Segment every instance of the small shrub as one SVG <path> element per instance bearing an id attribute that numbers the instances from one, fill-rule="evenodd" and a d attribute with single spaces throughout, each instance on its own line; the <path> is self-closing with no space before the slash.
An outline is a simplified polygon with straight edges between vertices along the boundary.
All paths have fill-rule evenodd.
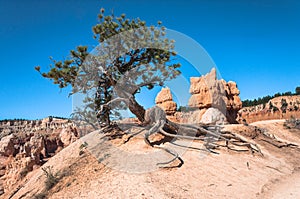
<path id="1" fill-rule="evenodd" d="M 291 127 L 285 122 L 283 125 L 286 129 L 291 129 Z"/>
<path id="2" fill-rule="evenodd" d="M 42 168 L 43 171 L 46 177 L 45 186 L 46 190 L 49 190 L 53 187 L 58 183 L 59 179 L 57 176 L 58 175 L 54 175 L 50 167 L 45 167 L 47 168 Z"/>
<path id="3" fill-rule="evenodd" d="M 27 168 L 23 168 L 20 172 L 19 175 L 22 180 L 28 173 L 29 172 Z"/>
<path id="4" fill-rule="evenodd" d="M 83 155 L 84 153 L 84 151 L 82 150 L 79 151 L 79 156 Z"/>
<path id="5" fill-rule="evenodd" d="M 297 119 L 293 116 L 291 116 L 291 118 L 285 121 L 284 126 L 285 128 L 292 129 L 300 129 L 300 119 Z"/>
<path id="6" fill-rule="evenodd" d="M 274 112 L 279 111 L 279 109 L 275 106 L 272 107 L 273 111 Z"/>
<path id="7" fill-rule="evenodd" d="M 87 147 L 88 145 L 88 143 L 87 142 L 83 142 L 85 143 L 81 144 L 79 148 L 80 150 Z"/>
<path id="8" fill-rule="evenodd" d="M 84 150 L 88 145 L 87 141 L 86 143 L 85 141 L 84 143 L 80 145 L 79 150 L 80 148 L 79 154 L 80 156 L 84 154 Z"/>

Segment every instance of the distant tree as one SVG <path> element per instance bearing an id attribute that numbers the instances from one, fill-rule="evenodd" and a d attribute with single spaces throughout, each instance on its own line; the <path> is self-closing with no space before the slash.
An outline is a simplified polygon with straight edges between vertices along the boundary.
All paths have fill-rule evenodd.
<path id="1" fill-rule="evenodd" d="M 262 104 L 263 102 L 262 103 L 262 98 L 260 96 L 257 100 L 257 104 L 256 105 Z"/>
<path id="2" fill-rule="evenodd" d="M 266 96 L 262 98 L 263 102 L 264 103 L 270 102 L 268 101 L 271 99 L 273 98 L 269 95 Z"/>
<path id="3" fill-rule="evenodd" d="M 300 95 L 300 87 L 296 87 L 295 92 L 296 95 Z"/>
<path id="4" fill-rule="evenodd" d="M 254 106 L 259 104 L 256 102 L 258 102 L 255 98 L 253 101 L 253 104 Z"/>
<path id="5" fill-rule="evenodd" d="M 283 113 L 287 113 L 286 112 L 288 105 L 286 99 L 281 99 L 281 108 L 280 108 Z"/>
<path id="6" fill-rule="evenodd" d="M 243 100 L 242 102 L 242 106 L 245 107 L 249 107 L 250 106 L 248 98 L 247 100 Z"/>
<path id="7" fill-rule="evenodd" d="M 292 96 L 293 95 L 292 92 L 288 91 L 289 92 L 282 93 L 282 96 Z"/>
<path id="8" fill-rule="evenodd" d="M 265 104 L 267 103 L 272 99 L 276 97 L 285 96 L 292 96 L 293 94 L 293 93 L 289 91 L 290 92 L 279 93 L 279 92 L 277 93 L 273 96 L 268 95 L 264 97 L 259 97 L 258 99 L 250 100 L 247 99 L 243 101 L 242 102 L 243 107 L 256 106 L 256 105 Z"/>

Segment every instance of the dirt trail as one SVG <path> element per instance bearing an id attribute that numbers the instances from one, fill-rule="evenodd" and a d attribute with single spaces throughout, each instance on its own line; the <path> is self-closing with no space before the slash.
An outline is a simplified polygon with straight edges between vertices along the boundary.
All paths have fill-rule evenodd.
<path id="1" fill-rule="evenodd" d="M 290 175 L 285 176 L 281 178 L 273 180 L 265 185 L 262 190 L 262 193 L 261 198 L 265 198 L 280 199 L 284 198 L 287 199 L 296 199 L 300 198 L 300 172 L 298 171 Z"/>
<path id="2" fill-rule="evenodd" d="M 295 167 L 292 172 L 292 173 L 276 179 L 270 181 L 270 182 L 263 186 L 262 190 L 262 194 L 261 198 L 283 199 L 281 198 L 291 199 L 300 198 L 300 159 L 297 160 L 298 156 L 292 158 L 287 162 L 291 162 Z M 251 124 L 265 129 L 274 135 L 279 139 L 287 142 L 294 143 L 300 145 L 300 130 L 293 130 L 287 129 L 283 127 L 284 120 L 271 120 L 267 121 L 260 121 Z M 277 154 L 277 156 L 283 155 L 285 154 Z"/>

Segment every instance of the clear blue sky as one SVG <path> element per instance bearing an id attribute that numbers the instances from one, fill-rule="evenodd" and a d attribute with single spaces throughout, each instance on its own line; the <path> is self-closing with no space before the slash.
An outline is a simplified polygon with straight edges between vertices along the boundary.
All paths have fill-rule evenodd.
<path id="1" fill-rule="evenodd" d="M 56 85 L 52 85 L 49 80 L 44 79 L 34 70 L 34 66 L 39 65 L 45 70 L 50 63 L 48 56 L 52 56 L 56 59 L 62 59 L 68 55 L 69 51 L 79 45 L 92 45 L 96 44 L 92 37 L 91 26 L 97 22 L 97 15 L 101 6 L 108 10 L 113 9 L 115 14 L 126 13 L 129 18 L 141 17 L 149 25 L 161 20 L 166 27 L 183 33 L 194 39 L 202 45 L 210 55 L 218 68 L 223 79 L 236 81 L 241 91 L 241 99 L 254 98 L 278 92 L 293 91 L 300 83 L 300 1 L 296 0 L 281 1 L 277 0 L 191 0 L 150 0 L 111 1 L 81 0 L 26 0 L 0 0 L 0 41 L 1 49 L 0 58 L 1 62 L 0 83 L 0 119 L 11 118 L 28 118 L 33 119 L 45 117 L 49 115 L 62 116 L 69 116 L 72 109 L 72 99 L 67 97 L 69 90 L 60 90 Z"/>

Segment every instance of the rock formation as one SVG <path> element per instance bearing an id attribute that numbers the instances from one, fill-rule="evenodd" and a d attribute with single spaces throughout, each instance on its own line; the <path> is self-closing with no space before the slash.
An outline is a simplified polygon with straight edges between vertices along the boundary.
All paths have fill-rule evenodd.
<path id="1" fill-rule="evenodd" d="M 155 101 L 156 105 L 160 107 L 165 111 L 167 115 L 174 115 L 176 111 L 177 107 L 177 105 L 173 100 L 171 92 L 169 88 L 162 88 L 162 89 L 157 95 Z"/>
<path id="2" fill-rule="evenodd" d="M 201 109 L 206 108 L 215 108 L 225 115 L 229 123 L 236 123 L 237 112 L 242 108 L 242 103 L 239 97 L 240 93 L 235 82 L 229 81 L 228 83 L 224 80 L 217 80 L 216 70 L 213 68 L 210 73 L 206 74 L 205 76 L 199 77 L 191 77 L 190 80 L 191 83 L 190 88 L 190 92 L 192 95 L 188 102 L 188 106 Z"/>
<path id="3" fill-rule="evenodd" d="M 181 123 L 196 124 L 201 122 L 202 117 L 207 110 L 208 109 L 199 109 L 195 110 L 191 110 L 186 112 L 176 112 L 175 114 L 175 118 L 167 118 L 170 119 L 174 119 L 170 121 L 172 121 Z"/>
<path id="4" fill-rule="evenodd" d="M 237 116 L 238 112 L 242 107 L 242 103 L 239 96 L 240 92 L 237 87 L 236 83 L 232 81 L 230 81 L 227 83 L 226 84 L 225 80 L 221 80 L 225 88 L 226 96 L 225 100 L 226 106 L 226 110 L 227 110 L 226 114 L 227 120 L 231 123 L 236 123 L 237 121 Z"/>
<path id="5" fill-rule="evenodd" d="M 1 138 L 7 135 L 18 132 L 27 132 L 46 131 L 53 131 L 53 130 L 65 128 L 69 126 L 75 126 L 75 124 L 71 122 L 66 119 L 61 119 L 49 117 L 42 120 L 4 120 L 0 121 L 0 138 Z"/>
<path id="6" fill-rule="evenodd" d="M 77 130 L 76 128 L 68 127 L 63 129 L 62 130 L 59 136 L 59 137 L 64 146 L 67 146 L 77 140 L 79 135 L 78 134 Z"/>
<path id="7" fill-rule="evenodd" d="M 217 71 L 213 68 L 210 73 L 206 74 L 205 76 L 199 77 L 191 77 L 190 80 L 191 84 L 190 85 L 190 92 L 192 95 L 189 101 L 188 105 L 191 107 L 196 107 L 200 109 L 213 107 L 218 109 L 225 114 L 226 112 L 226 107 L 225 100 L 226 96 L 223 84 L 219 81 L 217 79 L 216 72 Z"/>
<path id="8" fill-rule="evenodd" d="M 14 141 L 15 143 L 16 137 L 13 135 L 10 135 L 3 137 L 0 142 L 0 155 L 3 156 L 12 156 L 14 155 L 16 150 L 14 146 L 15 145 Z"/>
<path id="9" fill-rule="evenodd" d="M 202 116 L 200 122 L 204 124 L 208 124 L 221 125 L 225 123 L 226 123 L 227 119 L 226 121 L 226 116 L 221 112 L 217 109 L 215 108 L 209 108 Z"/>
<path id="10" fill-rule="evenodd" d="M 238 113 L 238 121 L 241 123 L 250 123 L 263 120 L 280 119 L 300 118 L 300 97 L 299 95 L 297 96 L 282 96 L 271 99 L 268 103 L 255 106 L 247 107 L 241 109 Z"/>
<path id="11" fill-rule="evenodd" d="M 19 121 L 11 120 L 1 121 L 0 125 L 0 195 L 1 195 L 23 177 L 30 171 L 46 162 L 48 158 L 52 157 L 64 147 L 68 146 L 79 138 L 79 133 L 73 123 L 67 120 L 52 118 L 45 118 L 47 119 L 30 121 L 25 120 Z"/>

